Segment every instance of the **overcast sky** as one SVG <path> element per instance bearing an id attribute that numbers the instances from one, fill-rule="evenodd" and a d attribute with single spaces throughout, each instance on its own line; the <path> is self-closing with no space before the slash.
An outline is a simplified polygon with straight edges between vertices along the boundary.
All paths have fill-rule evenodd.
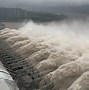
<path id="1" fill-rule="evenodd" d="M 48 4 L 46 5 L 50 4 L 49 5 L 57 4 L 61 5 L 60 4 L 64 5 L 62 4 L 66 4 L 70 5 L 68 4 L 73 5 L 77 5 L 81 4 L 79 5 L 84 4 L 89 4 L 89 0 L 0 0 L 0 5 L 3 4 L 1 5 L 6 5 L 15 4 L 13 5 L 20 4 L 30 4 L 28 5 L 32 4 L 35 5 L 36 4 L 43 5 Z"/>
<path id="2" fill-rule="evenodd" d="M 74 7 L 78 6 L 89 5 L 89 0 L 0 0 L 0 7 L 10 7 L 21 8 L 26 9 L 30 11 L 42 11 L 55 12 L 59 13 L 60 11 L 62 13 L 67 12 L 68 13 L 73 11 L 74 10 L 75 11 L 80 12 L 78 11 L 83 11 L 82 8 L 80 7 L 81 10 L 79 10 L 77 11 L 78 10 Z M 87 11 L 85 12 L 89 11 L 89 9 L 85 9 L 88 7 L 84 8 L 84 11 Z M 73 9 L 72 11 L 72 7 Z"/>

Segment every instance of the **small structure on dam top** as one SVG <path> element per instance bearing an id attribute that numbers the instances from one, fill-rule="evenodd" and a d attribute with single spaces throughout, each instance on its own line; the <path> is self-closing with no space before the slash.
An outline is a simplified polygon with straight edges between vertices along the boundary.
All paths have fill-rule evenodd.
<path id="1" fill-rule="evenodd" d="M 89 90 L 89 55 L 88 50 L 86 53 L 82 53 L 82 51 L 78 51 L 75 47 L 75 51 L 74 49 L 69 50 L 69 46 L 67 49 L 67 47 L 63 49 L 58 49 L 58 50 L 43 41 L 38 41 L 36 40 L 34 41 L 30 38 L 23 35 L 20 31 L 8 29 L 5 29 L 0 31 L 0 59 L 4 66 L 8 71 L 11 75 L 18 86 L 20 90 Z"/>

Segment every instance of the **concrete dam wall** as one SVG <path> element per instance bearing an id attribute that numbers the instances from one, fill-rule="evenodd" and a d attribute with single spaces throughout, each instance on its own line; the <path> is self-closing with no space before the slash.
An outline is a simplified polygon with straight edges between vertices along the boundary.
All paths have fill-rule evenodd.
<path id="1" fill-rule="evenodd" d="M 17 30 L 9 29 L 5 29 L 0 31 L 0 55 L 1 61 L 6 68 L 12 76 L 13 78 L 16 82 L 20 90 L 88 90 L 89 88 L 89 54 L 88 56 L 89 51 L 88 50 L 84 53 L 83 54 L 81 50 L 79 51 L 76 49 L 69 49 L 69 47 L 67 48 L 61 49 L 57 49 L 52 46 L 48 44 L 43 40 L 44 41 L 37 41 L 30 38 L 25 36 L 26 35 L 21 34 L 21 32 Z"/>

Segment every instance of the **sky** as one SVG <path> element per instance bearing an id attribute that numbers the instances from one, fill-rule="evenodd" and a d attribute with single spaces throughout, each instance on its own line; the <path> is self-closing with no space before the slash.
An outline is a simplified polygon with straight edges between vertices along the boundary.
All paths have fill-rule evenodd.
<path id="1" fill-rule="evenodd" d="M 46 12 L 53 12 L 60 13 L 58 12 L 62 13 L 66 12 L 69 13 L 73 11 L 75 12 L 75 11 L 79 12 L 78 11 L 82 12 L 83 10 L 83 12 L 89 9 L 87 9 L 88 7 L 78 7 L 76 6 L 81 6 L 88 5 L 89 6 L 89 0 L 0 0 L 0 7 L 9 7 L 20 8 L 25 9 L 31 11 L 36 11 L 43 12 L 41 11 Z"/>
<path id="2" fill-rule="evenodd" d="M 56 4 L 61 5 L 59 4 L 66 5 L 64 4 L 69 5 L 76 5 L 89 4 L 89 0 L 0 0 L 0 5 L 5 6 L 3 5 L 8 5 L 12 4 L 10 5 L 14 4 L 12 5 L 21 4 L 27 4 L 32 5 L 30 4 L 34 5 L 38 5 L 36 4 L 41 5 L 51 5 Z"/>

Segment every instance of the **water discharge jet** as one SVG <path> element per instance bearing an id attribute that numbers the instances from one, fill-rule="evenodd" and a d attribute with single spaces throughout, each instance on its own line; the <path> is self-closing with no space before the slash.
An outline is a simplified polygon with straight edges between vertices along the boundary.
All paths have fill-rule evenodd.
<path id="1" fill-rule="evenodd" d="M 14 61 L 12 57 L 11 56 L 9 57 L 2 54 L 4 60 L 4 57 L 6 57 L 5 61 L 7 61 L 8 68 L 13 67 L 17 67 L 13 69 L 20 73 L 23 74 L 23 71 L 26 72 L 26 76 L 22 77 L 23 82 L 26 83 L 26 79 L 27 81 L 26 90 L 32 89 L 49 90 L 68 90 L 75 90 L 72 88 L 73 86 L 77 87 L 76 84 L 76 80 L 80 77 L 81 79 L 82 75 L 81 77 L 82 73 L 84 77 L 86 74 L 85 72 L 89 70 L 89 60 L 88 56 L 89 50 L 89 39 L 87 35 L 88 31 L 87 32 L 87 33 L 80 32 L 81 27 L 83 26 L 78 26 L 83 24 L 73 22 L 72 24 L 67 23 L 61 23 L 57 24 L 53 23 L 46 25 L 40 24 L 36 24 L 32 22 L 26 25 L 18 30 L 14 30 L 8 29 L 0 31 L 0 40 L 2 41 L 3 45 L 3 47 L 1 44 L 1 51 L 4 47 L 4 43 L 5 45 L 6 43 L 7 47 L 3 52 L 9 51 L 8 47 L 9 48 L 12 50 L 9 52 L 15 52 L 14 56 L 16 56 L 14 58 L 18 57 L 18 59 Z M 88 24 L 87 22 L 83 29 L 86 29 L 87 31 Z M 86 84 L 85 87 L 85 89 L 88 88 Z M 77 82 L 80 86 L 80 82 L 78 81 Z M 79 30 L 77 34 L 76 31 L 76 30 Z M 14 55 L 10 53 L 9 53 L 9 55 Z M 6 64 L 6 62 L 2 62 L 5 64 Z M 23 58 L 23 60 L 19 59 L 22 58 Z M 83 90 L 83 89 L 79 89 L 79 90 Z M 24 68 L 22 67 L 23 65 L 24 67 Z M 88 82 L 86 81 L 85 81 L 86 83 Z M 18 66 L 19 63 L 19 68 Z M 10 67 L 9 65 L 10 63 Z M 29 81 L 28 79 L 29 77 Z"/>

